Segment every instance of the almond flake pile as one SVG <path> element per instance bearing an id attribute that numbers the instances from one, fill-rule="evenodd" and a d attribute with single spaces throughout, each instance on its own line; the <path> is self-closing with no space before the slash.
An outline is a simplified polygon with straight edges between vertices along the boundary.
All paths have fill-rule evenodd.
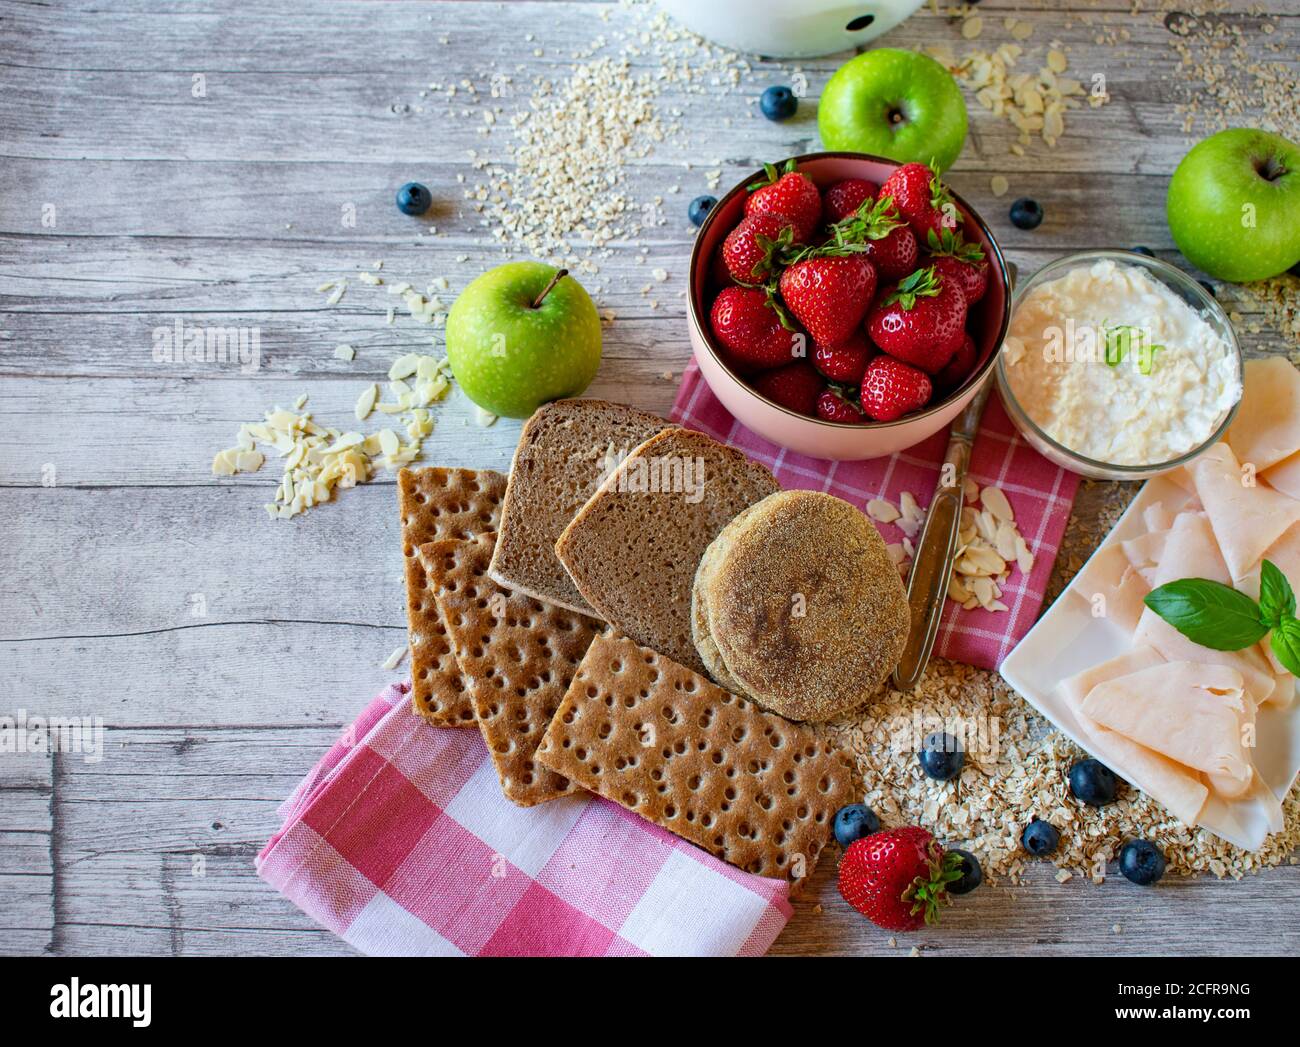
<path id="1" fill-rule="evenodd" d="M 266 459 L 258 444 L 269 446 L 283 458 L 283 475 L 274 499 L 264 507 L 271 518 L 288 519 L 331 499 L 336 489 L 349 488 L 372 477 L 377 462 L 391 472 L 413 462 L 420 454 L 423 439 L 433 431 L 434 422 L 427 405 L 445 396 L 450 387 L 445 362 L 409 354 L 395 362 L 389 374 L 421 375 L 413 389 L 401 377 L 389 383 L 395 399 L 392 403 L 378 403 L 378 386 L 373 384 L 362 392 L 355 409 L 358 420 L 363 420 L 375 409 L 390 415 L 402 415 L 404 437 L 390 427 L 367 435 L 354 431 L 344 432 L 315 423 L 310 412 L 299 413 L 306 397 L 299 398 L 294 412 L 277 407 L 266 413 L 264 422 L 241 425 L 235 446 L 217 453 L 211 466 L 214 476 L 258 471 Z"/>
<path id="2" fill-rule="evenodd" d="M 363 387 L 353 409 L 358 423 L 376 413 L 395 418 L 397 426 L 368 434 L 325 427 L 315 422 L 310 412 L 301 412 L 308 397 L 300 396 L 292 412 L 278 407 L 267 412 L 262 422 L 241 425 L 235 446 L 218 452 L 212 462 L 212 474 L 225 476 L 259 471 L 267 458 L 258 443 L 273 449 L 284 461 L 282 478 L 274 500 L 264 507 L 273 519 L 288 519 L 331 499 L 336 491 L 369 480 L 379 465 L 392 472 L 418 459 L 424 441 L 433 431 L 435 423 L 429 407 L 444 400 L 450 391 L 452 376 L 448 360 L 410 351 L 396 358 L 388 369 L 388 400 L 384 400 L 377 382 Z M 387 287 L 389 294 L 401 297 L 412 320 L 441 328 L 449 308 L 436 293 L 449 289 L 448 281 L 440 276 L 422 294 L 405 281 Z M 318 293 L 328 294 L 327 306 L 339 303 L 348 281 L 328 281 L 317 288 Z M 345 363 L 355 360 L 356 351 L 347 344 L 336 346 L 332 357 Z M 357 276 L 361 283 L 373 287 L 384 286 L 384 279 L 365 269 Z M 375 261 L 371 269 L 382 270 L 383 261 Z M 394 309 L 388 309 L 388 322 L 393 323 Z"/>
<path id="3" fill-rule="evenodd" d="M 1035 816 L 1048 820 L 1061 832 L 1061 846 L 1051 861 L 1062 871 L 1098 883 L 1105 877 L 1105 861 L 1114 861 L 1125 839 L 1148 838 L 1162 849 L 1171 872 L 1236 878 L 1287 862 L 1300 843 L 1300 791 L 1293 790 L 1283 803 L 1285 826 L 1256 852 L 1241 851 L 1205 831 L 1184 826 L 1146 795 L 1124 786 L 1117 801 L 1103 808 L 1091 808 L 1071 798 L 1066 780 L 1069 767 L 1087 755 L 1042 719 L 996 674 L 945 660 L 934 660 L 916 689 L 906 693 L 887 688 L 871 706 L 818 728 L 854 760 L 864 800 L 888 826 L 919 824 L 931 829 L 940 840 L 975 852 L 988 878 L 1018 882 L 1029 865 L 1052 865 L 1029 857 L 1019 846 L 1020 832 Z M 962 740 L 967 755 L 961 775 L 950 783 L 931 780 L 921 772 L 916 751 L 926 734 L 943 729 Z"/>
<path id="4" fill-rule="evenodd" d="M 957 550 L 947 596 L 969 611 L 977 606 L 996 613 L 1010 610 L 1000 599 L 1013 567 L 1027 576 L 1033 567 L 1035 557 L 1016 527 L 1013 510 L 1004 492 L 996 487 L 981 488 L 969 477 L 966 482 Z M 876 522 L 894 525 L 902 534 L 901 542 L 887 544 L 888 552 L 905 577 L 915 556 L 913 540 L 921 529 L 926 515 L 910 492 L 902 492 L 899 507 L 880 497 L 867 503 L 867 513 Z"/>

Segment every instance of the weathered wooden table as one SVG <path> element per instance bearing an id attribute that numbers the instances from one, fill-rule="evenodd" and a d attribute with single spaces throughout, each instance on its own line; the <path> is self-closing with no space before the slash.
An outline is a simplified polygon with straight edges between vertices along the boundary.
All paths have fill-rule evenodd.
<path id="1" fill-rule="evenodd" d="M 524 104 L 532 76 L 566 78 L 575 53 L 604 36 L 616 52 L 647 15 L 607 3 L 450 3 L 293 0 L 26 4 L 0 3 L 0 302 L 0 405 L 0 525 L 5 535 L 0 715 L 101 716 L 108 727 L 103 760 L 35 752 L 0 755 L 0 951 L 27 953 L 344 953 L 348 949 L 256 879 L 251 859 L 276 825 L 275 807 L 363 703 L 395 675 L 379 665 L 405 636 L 393 479 L 385 475 L 288 524 L 262 512 L 279 471 L 216 480 L 208 463 L 244 423 L 307 392 L 316 417 L 345 428 L 361 384 L 380 379 L 395 353 L 428 346 L 428 328 L 386 323 L 384 290 L 357 286 L 332 309 L 314 288 L 379 260 L 418 286 L 444 274 L 455 292 L 501 254 L 461 194 L 482 180 L 468 151 L 503 157 L 510 138 L 427 85 L 469 82 L 487 96 L 493 72 L 511 71 L 519 96 L 501 99 L 507 115 Z M 980 40 L 963 39 L 959 21 L 925 9 L 883 40 L 894 47 L 948 42 L 958 54 L 1012 40 L 1005 17 L 1029 23 L 1033 50 L 1059 39 L 1079 80 L 1105 75 L 1110 104 L 1071 114 L 1064 138 L 1011 155 L 1015 129 L 972 103 L 971 137 L 950 181 L 987 216 L 1022 272 L 1072 248 L 1144 244 L 1175 258 L 1162 214 L 1166 180 L 1189 143 L 1181 106 L 1203 89 L 1178 66 L 1177 46 L 1201 46 L 1211 32 L 1240 32 L 1238 48 L 1294 63 L 1300 14 L 1292 0 L 1266 0 L 1261 15 L 1235 0 L 1225 14 L 1197 21 L 1113 0 L 1067 15 L 1033 0 L 988 0 Z M 755 60 L 734 86 L 666 84 L 657 105 L 681 127 L 627 166 L 625 189 L 634 207 L 661 195 L 664 223 L 611 250 L 585 283 L 614 314 L 593 394 L 665 412 L 689 353 L 681 296 L 692 233 L 684 208 L 718 169 L 722 190 L 764 161 L 816 148 L 815 95 L 842 57 L 795 64 Z M 1300 903 L 1300 869 L 1284 868 L 1238 883 L 1187 879 L 1139 895 L 1122 883 L 1057 885 L 1044 871 L 1019 887 L 984 889 L 952 914 L 944 931 L 903 940 L 937 953 L 1297 951 L 1300 929 L 1276 916 Z M 782 953 L 889 953 L 883 936 L 838 902 L 827 862 L 774 951 Z M 506 469 L 519 424 L 479 428 L 460 394 L 440 409 L 425 461 Z M 153 332 L 176 325 L 259 329 L 261 366 L 156 361 Z M 762 120 L 754 103 L 763 87 L 804 75 L 809 88 L 798 118 L 784 125 Z M 416 178 L 434 191 L 436 235 L 392 207 L 394 188 Z M 1112 514 L 1132 490 L 1085 484 L 1076 511 L 1083 524 Z M 1033 195 L 1048 215 L 1034 233 L 1018 232 L 1004 218 L 1011 197 Z M 1245 300 L 1240 324 L 1251 351 L 1278 350 L 1278 336 Z M 651 298 L 641 291 L 656 267 L 669 274 Z M 332 357 L 338 342 L 358 347 L 354 364 Z M 990 189 L 994 174 L 1011 183 L 1002 201 Z M 632 68 L 654 67 L 652 49 L 643 47 Z"/>

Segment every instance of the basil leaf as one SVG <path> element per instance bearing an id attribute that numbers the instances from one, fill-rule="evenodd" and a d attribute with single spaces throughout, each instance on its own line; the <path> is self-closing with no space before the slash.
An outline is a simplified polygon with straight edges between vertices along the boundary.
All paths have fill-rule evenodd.
<path id="1" fill-rule="evenodd" d="M 1263 560 L 1261 568 L 1259 605 L 1263 619 L 1276 630 L 1282 621 L 1295 617 L 1296 609 L 1296 598 L 1288 580 L 1281 570 L 1268 560 Z"/>
<path id="2" fill-rule="evenodd" d="M 1149 608 L 1193 642 L 1213 650 L 1234 651 L 1251 646 L 1263 638 L 1268 631 L 1268 625 L 1261 618 L 1258 606 L 1247 596 L 1224 584 L 1201 578 L 1187 578 L 1165 584 L 1150 592 L 1144 601 Z"/>
<path id="3" fill-rule="evenodd" d="M 1270 644 L 1273 652 L 1286 669 L 1296 676 L 1300 676 L 1300 621 L 1294 618 L 1284 619 L 1274 630 L 1270 639 Z"/>

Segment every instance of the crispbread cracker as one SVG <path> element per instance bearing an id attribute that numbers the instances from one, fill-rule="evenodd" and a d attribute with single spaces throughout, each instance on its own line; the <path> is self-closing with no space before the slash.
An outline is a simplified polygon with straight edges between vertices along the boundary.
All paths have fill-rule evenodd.
<path id="1" fill-rule="evenodd" d="M 521 806 L 530 806 L 574 791 L 575 787 L 563 776 L 534 764 L 534 752 L 565 693 L 589 644 L 602 625 L 589 618 L 501 588 L 486 575 L 496 536 L 486 533 L 467 541 L 444 540 L 420 546 L 419 557 L 431 584 L 460 669 L 468 684 L 477 720 L 507 798 Z"/>
<path id="2" fill-rule="evenodd" d="M 739 451 L 688 429 L 671 429 L 658 434 L 635 449 L 601 485 L 556 542 L 556 554 L 586 600 L 602 618 L 633 639 L 697 671 L 707 671 L 692 637 L 692 585 L 701 557 L 722 528 L 747 507 L 781 489 L 771 472 Z"/>
<path id="3" fill-rule="evenodd" d="M 504 587 L 586 614 L 594 613 L 555 555 L 555 543 L 561 533 L 599 485 L 611 465 L 654 434 L 672 426 L 664 419 L 628 406 L 595 399 L 565 399 L 542 405 L 524 425 L 513 459 L 499 534 L 490 569 L 491 577 Z"/>
<path id="4" fill-rule="evenodd" d="M 757 874 L 800 881 L 810 875 L 830 834 L 833 815 L 855 794 L 848 761 L 807 728 L 786 721 L 722 690 L 700 675 L 621 636 L 607 632 L 595 637 L 536 754 L 538 761 L 576 783 L 618 803 L 737 866 Z"/>
<path id="5" fill-rule="evenodd" d="M 495 471 L 429 467 L 416 470 L 403 468 L 398 475 L 398 496 L 405 567 L 409 640 L 411 652 L 412 708 L 430 723 L 441 726 L 473 726 L 474 713 L 466 682 L 461 677 L 443 624 L 416 551 L 419 545 L 445 538 L 467 539 L 497 528 L 507 479 Z"/>

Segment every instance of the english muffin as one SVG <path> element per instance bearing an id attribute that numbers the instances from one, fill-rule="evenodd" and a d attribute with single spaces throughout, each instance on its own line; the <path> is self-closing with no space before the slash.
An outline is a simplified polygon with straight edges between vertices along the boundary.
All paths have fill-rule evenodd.
<path id="1" fill-rule="evenodd" d="M 818 492 L 786 491 L 770 495 L 739 515 L 720 532 L 701 558 L 692 590 L 692 622 L 701 659 L 720 681 L 766 708 L 794 720 L 823 721 L 870 701 L 895 667 L 909 634 L 910 615 L 902 581 L 880 535 L 862 511 L 837 498 Z"/>

